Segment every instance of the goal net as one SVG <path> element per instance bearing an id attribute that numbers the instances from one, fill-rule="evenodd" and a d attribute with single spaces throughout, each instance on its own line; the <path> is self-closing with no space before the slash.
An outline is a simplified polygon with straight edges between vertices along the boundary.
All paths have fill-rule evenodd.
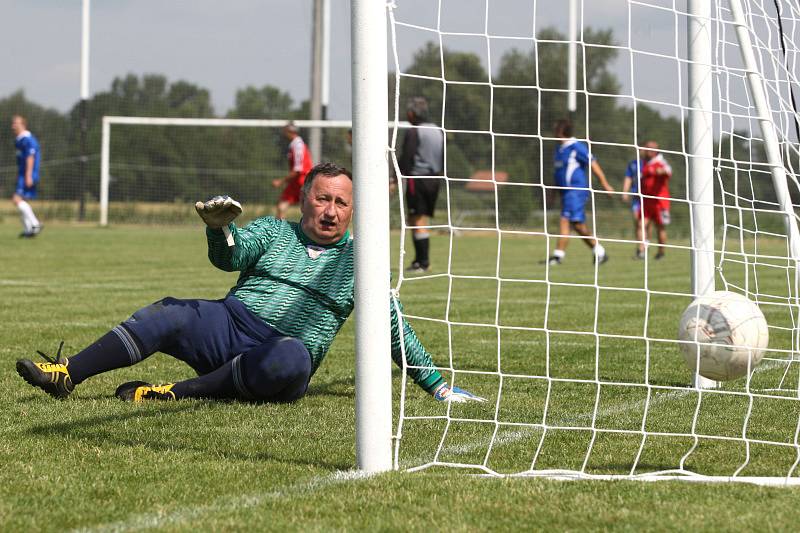
<path id="1" fill-rule="evenodd" d="M 407 270 L 415 254 L 411 223 L 405 213 L 393 260 L 399 271 L 393 282 L 404 305 L 404 316 L 418 332 L 448 382 L 488 399 L 487 403 L 433 403 L 400 373 L 396 374 L 394 467 L 414 470 L 447 466 L 495 475 L 698 479 L 794 483 L 800 475 L 800 362 L 797 358 L 799 306 L 796 204 L 800 200 L 798 132 L 800 5 L 788 0 L 681 2 L 651 0 L 608 2 L 497 2 L 486 0 L 441 0 L 424 4 L 398 0 L 388 6 L 391 118 L 405 120 L 408 99 L 426 97 L 433 126 L 445 136 L 444 168 L 435 215 L 429 220 L 431 268 L 420 274 Z M 716 384 L 696 380 L 676 341 L 680 315 L 697 294 L 715 289 L 742 293 L 759 305 L 769 324 L 769 350 L 748 377 Z M 572 114 L 577 139 L 584 142 L 616 191 L 604 192 L 593 169 L 586 213 L 587 227 L 610 259 L 601 265 L 573 230 L 561 264 L 550 264 L 560 234 L 561 206 L 554 179 L 555 121 Z M 626 167 L 651 140 L 671 167 L 671 219 L 663 248 L 657 247 L 658 233 L 637 222 L 622 190 Z M 390 141 L 391 164 L 404 187 L 410 179 L 399 170 L 404 132 L 396 129 Z M 576 43 L 576 107 L 570 111 L 570 44 Z M 574 40 L 570 39 L 570 3 L 576 6 Z M 633 257 L 643 243 L 643 259 Z M 636 225 L 646 234 L 637 240 Z"/>
<path id="2" fill-rule="evenodd" d="M 193 207 L 195 202 L 219 194 L 229 195 L 246 204 L 247 219 L 272 213 L 283 189 L 272 186 L 273 180 L 287 176 L 288 170 L 287 154 L 288 142 L 281 132 L 288 120 L 167 118 L 163 117 L 122 117 L 106 116 L 103 121 L 101 173 L 99 188 L 99 219 L 101 224 L 128 223 L 195 223 L 197 218 Z M 348 166 L 350 160 L 349 121 L 320 121 L 296 120 L 300 135 L 308 143 L 311 128 L 321 128 L 321 151 L 314 161 L 332 160 Z"/>

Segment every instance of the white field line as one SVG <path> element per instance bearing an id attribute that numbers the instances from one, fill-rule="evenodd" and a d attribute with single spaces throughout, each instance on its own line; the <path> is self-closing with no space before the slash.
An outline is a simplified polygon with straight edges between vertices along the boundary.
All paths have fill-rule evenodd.
<path id="1" fill-rule="evenodd" d="M 596 344 L 595 337 L 590 333 L 579 333 L 587 342 L 580 342 L 555 339 L 551 336 L 550 346 L 562 346 L 588 348 L 594 349 Z M 544 340 L 533 340 L 515 339 L 512 341 L 514 345 L 535 346 L 546 346 L 548 343 Z M 483 345 L 496 346 L 498 343 L 496 339 L 477 339 L 470 341 L 470 344 L 479 344 Z M 623 340 L 644 341 L 645 337 L 632 339 L 628 338 Z M 651 336 L 651 340 L 663 341 L 672 339 L 655 339 Z M 611 340 L 608 336 L 602 340 Z M 559 335 L 570 335 L 568 334 L 556 334 Z"/>
<path id="2" fill-rule="evenodd" d="M 60 289 L 112 289 L 127 290 L 140 289 L 144 286 L 141 282 L 136 284 L 132 283 L 104 282 L 88 283 L 75 283 L 70 281 L 60 282 L 46 282 L 26 280 L 20 280 L 0 279 L 0 286 L 27 287 L 50 287 Z"/>
<path id="3" fill-rule="evenodd" d="M 280 490 L 236 496 L 222 496 L 208 504 L 184 507 L 171 512 L 163 512 L 143 513 L 132 515 L 124 520 L 73 530 L 76 533 L 120 533 L 173 526 L 207 515 L 228 512 L 260 506 L 269 501 L 305 495 L 339 483 L 371 477 L 358 471 L 337 471 L 329 475 L 317 476 L 288 486 Z M 628 410 L 644 407 L 644 402 L 639 400 L 621 404 L 598 415 L 598 419 L 623 413 Z M 508 444 L 527 437 L 534 433 L 534 429 L 524 429 L 507 434 L 495 440 L 495 445 Z M 443 452 L 468 453 L 486 448 L 489 441 L 475 442 L 461 446 L 448 446 Z M 591 413 L 556 421 L 557 426 L 591 419 Z M 688 394 L 691 390 L 675 391 L 660 395 L 651 400 L 651 405 L 656 401 Z M 427 459 L 420 457 L 409 461 L 413 464 L 420 464 Z"/>
<path id="4" fill-rule="evenodd" d="M 406 307 L 412 304 L 428 304 L 438 302 L 446 302 L 448 299 L 446 295 L 439 296 L 437 295 L 422 295 L 418 296 L 413 295 L 409 296 L 404 296 L 402 301 Z M 532 297 L 534 298 L 514 298 L 508 297 L 502 299 L 504 304 L 528 305 L 547 304 L 548 300 L 545 298 Z M 601 307 L 612 306 L 616 308 L 622 308 L 641 309 L 646 307 L 644 301 L 639 303 L 633 302 L 601 302 Z M 490 304 L 496 300 L 493 299 L 487 299 Z"/>
<path id="5" fill-rule="evenodd" d="M 103 322 L 85 322 L 75 321 L 55 322 L 48 322 L 48 326 L 53 327 L 67 327 L 86 328 L 107 326 L 107 323 Z M 31 322 L 29 318 L 25 320 L 7 320 L 3 321 L 4 325 L 29 325 Z"/>
<path id="6" fill-rule="evenodd" d="M 646 399 L 624 402 L 606 409 L 598 410 L 596 422 L 631 411 L 642 409 L 646 404 Z M 507 433 L 494 439 L 493 447 L 500 445 L 513 443 L 542 430 L 538 428 L 529 427 Z M 680 398 L 696 392 L 693 387 L 679 390 L 674 390 L 652 394 L 649 402 L 650 406 L 657 405 L 666 401 Z M 484 439 L 483 442 L 474 441 L 468 444 L 447 446 L 442 449 L 442 453 L 449 453 L 466 454 L 486 448 L 489 444 L 489 440 Z M 548 426 L 572 426 L 581 423 L 591 422 L 593 415 L 590 411 L 586 413 L 554 420 Z M 768 370 L 773 367 L 782 366 L 783 361 L 765 361 L 754 370 L 753 374 Z M 414 464 L 420 461 L 415 459 Z"/>
<path id="7" fill-rule="evenodd" d="M 610 408 L 598 411 L 596 421 L 619 415 L 631 411 L 643 408 L 647 400 L 637 400 L 622 403 Z M 500 437 L 494 439 L 493 448 L 505 444 L 510 444 L 539 432 L 540 428 L 527 427 L 516 431 L 505 433 Z M 487 448 L 490 442 L 487 438 L 482 442 L 474 441 L 468 444 L 448 446 L 442 449 L 443 453 L 465 454 Z M 562 427 L 575 425 L 592 421 L 593 413 L 585 413 L 553 420 L 549 425 Z M 670 400 L 685 396 L 694 391 L 694 388 L 685 390 L 669 391 L 651 396 L 650 402 L 651 406 Z"/>
<path id="8" fill-rule="evenodd" d="M 269 501 L 305 495 L 339 483 L 367 479 L 372 476 L 359 471 L 337 471 L 328 475 L 318 476 L 290 485 L 280 490 L 237 496 L 222 496 L 207 504 L 184 507 L 171 512 L 168 511 L 134 514 L 124 520 L 71 530 L 76 533 L 117 533 L 174 526 L 206 515 L 256 507 Z M 616 406 L 598 412 L 597 420 L 645 407 L 645 399 L 622 403 Z M 508 444 L 530 436 L 535 430 L 531 427 L 497 437 L 493 446 Z M 696 389 L 688 388 L 684 390 L 672 391 L 658 394 L 650 399 L 650 406 L 693 393 Z M 445 447 L 442 452 L 468 453 L 487 448 L 488 441 Z M 567 417 L 554 421 L 554 425 L 562 426 L 570 423 L 590 421 L 592 417 L 591 412 L 572 417 Z M 423 457 L 418 457 L 408 462 L 418 464 L 430 459 Z M 775 365 L 762 364 L 754 372 L 763 370 Z"/>
<path id="9" fill-rule="evenodd" d="M 132 531 L 151 529 L 162 529 L 168 526 L 174 526 L 209 514 L 226 513 L 256 507 L 271 500 L 277 500 L 299 496 L 314 492 L 336 484 L 370 477 L 369 475 L 356 471 L 338 471 L 325 476 L 315 476 L 309 479 L 288 486 L 280 490 L 231 497 L 225 496 L 216 499 L 210 503 L 204 505 L 183 507 L 175 511 L 133 514 L 125 520 L 71 530 L 76 533 L 120 533 Z"/>

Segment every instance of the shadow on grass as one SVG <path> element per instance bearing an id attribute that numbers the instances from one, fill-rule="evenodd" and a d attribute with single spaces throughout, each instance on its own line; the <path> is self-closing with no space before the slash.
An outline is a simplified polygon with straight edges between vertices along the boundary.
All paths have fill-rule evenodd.
<path id="1" fill-rule="evenodd" d="M 132 433 L 128 436 L 123 435 L 126 420 L 160 417 L 204 411 L 214 406 L 235 403 L 230 401 L 199 400 L 174 403 L 161 407 L 154 406 L 146 411 L 137 409 L 129 412 L 92 416 L 80 419 L 32 426 L 27 431 L 30 435 L 40 437 L 51 437 L 55 435 L 74 440 L 103 445 L 111 444 L 132 447 L 145 447 L 157 452 L 186 451 L 243 462 L 264 461 L 322 468 L 330 471 L 345 470 L 353 466 L 348 463 L 325 460 L 306 460 L 302 457 L 298 457 L 294 449 L 289 449 L 286 455 L 267 451 L 255 451 L 248 453 L 234 449 L 214 446 L 195 445 L 184 440 L 171 440 L 167 438 L 150 438 Z M 307 433 L 298 429 L 298 438 L 308 438 Z"/>
<path id="2" fill-rule="evenodd" d="M 354 400 L 355 396 L 354 388 L 355 390 L 354 378 L 350 377 L 346 378 L 342 378 L 318 384 L 312 382 L 305 396 L 327 396 L 352 399 Z"/>

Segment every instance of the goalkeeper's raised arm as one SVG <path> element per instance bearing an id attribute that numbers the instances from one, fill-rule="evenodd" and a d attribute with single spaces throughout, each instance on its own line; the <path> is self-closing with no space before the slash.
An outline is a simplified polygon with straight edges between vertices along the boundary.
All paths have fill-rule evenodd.
<path id="1" fill-rule="evenodd" d="M 17 371 L 29 383 L 59 398 L 67 397 L 77 384 L 96 374 L 135 364 L 159 350 L 187 363 L 200 374 L 196 378 L 159 386 L 140 380 L 120 385 L 115 395 L 126 400 L 198 398 L 233 398 L 255 401 L 292 402 L 304 396 L 310 380 L 354 306 L 353 241 L 348 230 L 353 211 L 352 179 L 347 169 L 328 163 L 314 166 L 303 187 L 300 224 L 268 217 L 260 218 L 240 229 L 232 222 L 243 210 L 231 197 L 217 197 L 195 205 L 206 226 L 210 262 L 222 270 L 241 272 L 235 286 L 221 300 L 206 300 L 165 298 L 141 309 L 91 345 L 70 358 L 59 354 L 42 364 L 24 358 L 17 362 Z M 403 347 L 401 351 L 398 318 L 392 305 L 392 356 L 401 365 L 404 352 L 412 379 L 438 400 L 461 401 L 482 401 L 468 392 L 447 385 L 409 325 L 403 321 Z"/>

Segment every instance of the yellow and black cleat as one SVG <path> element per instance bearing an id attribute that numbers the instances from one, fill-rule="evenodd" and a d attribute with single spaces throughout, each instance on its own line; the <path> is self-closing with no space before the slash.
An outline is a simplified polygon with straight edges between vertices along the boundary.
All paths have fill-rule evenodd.
<path id="1" fill-rule="evenodd" d="M 171 390 L 174 384 L 170 383 L 162 385 L 153 385 L 149 383 L 141 381 L 133 381 L 122 384 L 118 387 L 115 394 L 120 400 L 135 402 L 142 402 L 146 400 L 175 400 L 176 396 Z"/>
<path id="2" fill-rule="evenodd" d="M 51 358 L 42 352 L 36 351 L 47 361 L 43 363 L 35 363 L 28 359 L 21 359 L 16 362 L 16 369 L 19 375 L 30 385 L 40 388 L 55 398 L 64 399 L 75 389 L 68 370 L 68 359 L 60 354 L 64 344 L 62 340 L 55 358 Z"/>

